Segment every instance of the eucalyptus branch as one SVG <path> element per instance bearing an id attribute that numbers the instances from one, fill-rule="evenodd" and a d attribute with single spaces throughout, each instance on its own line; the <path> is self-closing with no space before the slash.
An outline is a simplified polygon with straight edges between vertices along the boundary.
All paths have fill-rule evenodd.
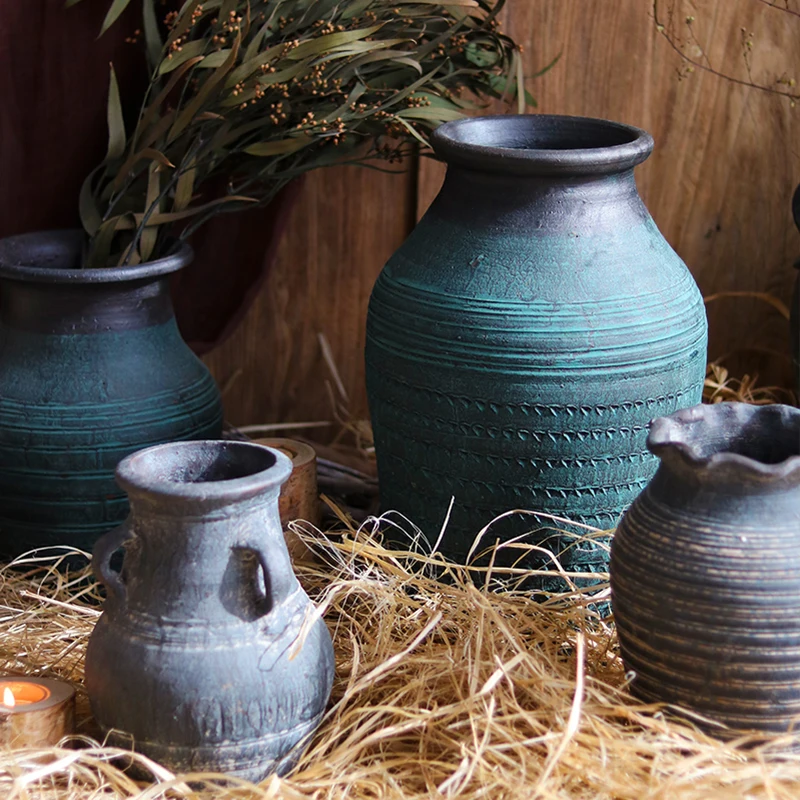
<path id="1" fill-rule="evenodd" d="M 81 194 L 82 218 L 91 240 L 91 263 L 125 264 L 162 256 L 170 238 L 183 238 L 213 216 L 269 203 L 290 180 L 310 170 L 335 164 L 401 160 L 439 124 L 460 117 L 475 104 L 459 95 L 533 102 L 521 84 L 517 45 L 499 30 L 495 17 L 506 0 L 451 0 L 440 4 L 423 0 L 349 0 L 189 0 L 154 27 L 156 0 L 141 0 L 145 20 L 151 21 L 146 46 L 155 66 L 134 129 L 126 134 L 113 70 L 109 98 L 109 156 L 88 180 Z M 114 0 L 103 28 L 112 23 L 130 0 Z M 160 58 L 152 59 L 153 43 L 164 41 Z M 228 193 L 219 193 L 219 176 L 227 177 Z"/>

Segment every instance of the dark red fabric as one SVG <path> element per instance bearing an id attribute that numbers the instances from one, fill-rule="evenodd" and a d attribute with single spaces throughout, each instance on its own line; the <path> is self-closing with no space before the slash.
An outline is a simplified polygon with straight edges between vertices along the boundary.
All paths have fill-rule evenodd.
<path id="1" fill-rule="evenodd" d="M 42 229 L 79 226 L 78 193 L 85 175 L 104 157 L 107 143 L 106 106 L 110 64 L 113 60 L 124 98 L 139 94 L 145 78 L 139 49 L 124 42 L 135 26 L 131 8 L 124 14 L 115 28 L 96 41 L 106 3 L 96 0 L 86 0 L 67 10 L 61 0 L 0 0 L 0 236 Z"/>
<path id="2" fill-rule="evenodd" d="M 106 111 L 109 65 L 113 61 L 127 115 L 136 116 L 147 77 L 141 46 L 124 42 L 140 24 L 140 4 L 135 1 L 104 36 L 96 38 L 110 0 L 85 0 L 66 10 L 63 0 L 0 0 L 0 236 L 38 230 L 79 226 L 78 195 L 85 175 L 104 158 L 107 142 Z M 193 239 L 197 258 L 175 283 L 174 297 L 180 328 L 199 353 L 209 350 L 231 332 L 255 294 L 272 260 L 290 192 L 269 208 L 218 218 Z"/>

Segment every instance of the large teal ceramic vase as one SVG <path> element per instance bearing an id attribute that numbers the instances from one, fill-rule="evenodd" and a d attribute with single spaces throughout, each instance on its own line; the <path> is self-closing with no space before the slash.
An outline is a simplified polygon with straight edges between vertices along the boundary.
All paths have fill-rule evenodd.
<path id="1" fill-rule="evenodd" d="M 649 420 L 700 402 L 706 362 L 707 326 L 702 298 L 689 271 L 662 236 L 637 193 L 633 169 L 652 152 L 652 137 L 638 128 L 596 119 L 535 115 L 465 119 L 442 126 L 433 135 L 434 151 L 449 165 L 444 186 L 432 206 L 377 279 L 369 306 L 366 355 L 367 383 L 377 453 L 382 509 L 403 512 L 432 541 L 438 538 L 452 497 L 455 501 L 439 548 L 447 556 L 464 560 L 478 531 L 498 514 L 515 509 L 539 511 L 608 530 L 654 474 L 658 460 L 645 448 Z M 606 552 L 594 545 L 540 532 L 534 539 L 560 555 L 563 566 L 594 572 L 606 565 Z M 545 519 L 510 517 L 494 529 L 487 541 L 554 524 Z"/>
<path id="2" fill-rule="evenodd" d="M 82 234 L 75 231 L 56 231 L 11 237 L 0 241 L 0 556 L 7 558 L 36 547 L 66 544 L 90 551 L 96 539 L 123 520 L 129 511 L 125 492 L 114 483 L 116 463 L 132 452 L 151 445 L 179 439 L 210 439 L 221 435 L 222 417 L 219 393 L 207 369 L 183 342 L 176 326 L 169 293 L 169 276 L 191 261 L 192 250 L 184 244 L 175 255 L 135 267 L 80 270 Z"/>

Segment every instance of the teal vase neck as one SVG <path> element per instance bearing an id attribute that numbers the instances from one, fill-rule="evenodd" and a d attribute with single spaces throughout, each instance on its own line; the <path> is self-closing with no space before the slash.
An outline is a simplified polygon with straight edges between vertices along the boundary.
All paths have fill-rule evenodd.
<path id="1" fill-rule="evenodd" d="M 444 187 L 430 210 L 434 216 L 455 221 L 469 220 L 472 228 L 527 232 L 533 228 L 553 236 L 588 231 L 616 230 L 638 224 L 649 215 L 637 192 L 632 169 L 650 155 L 653 145 L 652 137 L 640 129 L 614 122 L 576 117 L 531 115 L 467 118 L 434 131 L 432 142 L 435 153 L 449 165 Z"/>
<path id="2" fill-rule="evenodd" d="M 472 227 L 491 231 L 518 232 L 522 235 L 531 229 L 544 231 L 549 235 L 578 235 L 586 232 L 619 231 L 621 225 L 626 228 L 639 225 L 650 216 L 638 193 L 632 168 L 610 174 L 596 175 L 541 175 L 494 173 L 457 165 L 449 165 L 443 188 L 430 209 L 430 215 L 460 225 L 467 216 Z"/>

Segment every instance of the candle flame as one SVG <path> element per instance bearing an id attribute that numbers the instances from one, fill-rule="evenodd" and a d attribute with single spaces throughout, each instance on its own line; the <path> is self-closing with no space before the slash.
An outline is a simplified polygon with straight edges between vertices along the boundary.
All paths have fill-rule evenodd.
<path id="1" fill-rule="evenodd" d="M 12 691 L 9 687 L 5 687 L 3 691 L 3 705 L 9 708 L 12 708 L 16 706 L 16 700 Z"/>

